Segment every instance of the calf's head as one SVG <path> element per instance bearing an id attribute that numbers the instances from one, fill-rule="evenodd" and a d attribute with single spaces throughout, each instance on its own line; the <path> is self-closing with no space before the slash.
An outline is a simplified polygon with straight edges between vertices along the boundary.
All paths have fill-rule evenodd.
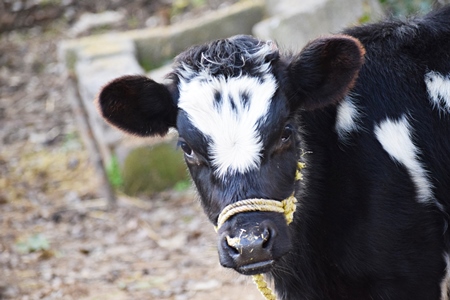
<path id="1" fill-rule="evenodd" d="M 211 222 L 216 225 L 220 212 L 229 204 L 249 198 L 260 198 L 281 201 L 294 193 L 297 163 L 299 159 L 298 110 L 308 110 L 319 109 L 341 100 L 353 85 L 363 61 L 364 50 L 358 41 L 348 36 L 332 36 L 311 41 L 299 54 L 283 56 L 273 42 L 263 42 L 249 36 L 236 36 L 192 48 L 180 54 L 175 60 L 173 71 L 168 77 L 168 83 L 162 84 L 143 76 L 126 76 L 113 80 L 102 89 L 97 100 L 100 111 L 105 119 L 122 130 L 140 136 L 165 135 L 169 128 L 175 128 L 179 134 L 179 146 L 184 152 L 186 162 L 201 199 L 202 206 Z M 291 239 L 284 215 L 276 212 L 245 212 L 234 215 L 220 227 L 218 248 L 221 264 L 244 274 L 255 274 L 269 271 L 274 262 L 290 251 Z"/>

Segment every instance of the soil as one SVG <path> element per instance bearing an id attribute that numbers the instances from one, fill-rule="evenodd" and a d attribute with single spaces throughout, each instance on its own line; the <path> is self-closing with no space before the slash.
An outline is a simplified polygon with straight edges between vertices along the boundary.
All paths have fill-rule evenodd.
<path id="1" fill-rule="evenodd" d="M 56 1 L 4 0 L 0 5 L 0 299 L 253 299 L 262 299 L 249 278 L 219 266 L 216 250 L 216 238 L 212 225 L 206 220 L 193 191 L 181 192 L 168 191 L 151 197 L 132 198 L 119 194 L 117 209 L 109 210 L 99 191 L 99 182 L 86 150 L 80 139 L 70 106 L 65 97 L 65 80 L 61 75 L 62 67 L 57 60 L 57 46 L 59 41 L 70 38 L 70 29 L 83 13 L 116 10 L 125 14 L 125 20 L 99 31 L 124 30 L 171 23 L 190 18 L 228 4 L 218 0 L 168 0 Z M 96 29 L 80 34 L 85 35 L 100 32 Z"/>

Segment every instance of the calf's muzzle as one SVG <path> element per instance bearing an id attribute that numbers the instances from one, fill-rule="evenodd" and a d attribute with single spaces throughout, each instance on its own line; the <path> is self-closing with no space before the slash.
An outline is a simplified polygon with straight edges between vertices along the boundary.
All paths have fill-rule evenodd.
<path id="1" fill-rule="evenodd" d="M 232 268 L 244 275 L 253 275 L 268 272 L 276 260 L 286 254 L 291 247 L 291 243 L 287 226 L 283 215 L 279 213 L 267 212 L 252 212 L 237 215 L 223 225 L 223 230 L 219 230 L 219 243 L 218 247 L 220 262 L 225 267 Z"/>

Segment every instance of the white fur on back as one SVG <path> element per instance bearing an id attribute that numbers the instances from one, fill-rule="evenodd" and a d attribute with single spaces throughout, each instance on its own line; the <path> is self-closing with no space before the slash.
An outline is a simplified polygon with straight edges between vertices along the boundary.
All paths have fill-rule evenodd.
<path id="1" fill-rule="evenodd" d="M 450 113 L 450 76 L 444 76 L 437 72 L 431 71 L 425 75 L 425 81 L 429 95 L 429 98 L 433 108 L 437 109 L 441 112 Z"/>
<path id="2" fill-rule="evenodd" d="M 264 75 L 262 79 L 248 76 L 233 77 L 226 79 L 222 77 L 209 77 L 206 81 L 204 73 L 202 75 L 188 82 L 182 80 L 179 85 L 180 91 L 179 108 L 186 112 L 191 123 L 201 132 L 211 140 L 208 150 L 217 176 L 222 177 L 228 172 L 236 172 L 243 173 L 259 167 L 263 148 L 261 134 L 258 129 L 258 124 L 266 120 L 272 98 L 277 88 L 276 79 L 270 74 Z M 248 96 L 246 105 L 242 99 L 243 93 Z M 220 101 L 215 100 L 215 94 L 220 93 Z M 235 104 L 233 109 L 231 101 Z"/>
<path id="3" fill-rule="evenodd" d="M 428 178 L 426 170 L 418 158 L 419 150 L 413 143 L 411 129 L 407 119 L 404 115 L 403 117 L 397 120 L 387 119 L 383 121 L 375 127 L 375 133 L 378 140 L 381 144 L 386 152 L 391 156 L 391 158 L 403 165 L 407 170 L 416 187 L 417 195 L 417 200 L 422 203 L 434 202 L 432 191 L 432 186 Z M 438 206 L 440 205 L 436 202 Z"/>
<path id="4" fill-rule="evenodd" d="M 358 130 L 358 120 L 360 117 L 360 113 L 357 108 L 355 104 L 353 99 L 348 95 L 337 108 L 337 118 L 335 128 L 339 138 L 341 141 L 345 141 L 345 140 L 350 133 Z"/>

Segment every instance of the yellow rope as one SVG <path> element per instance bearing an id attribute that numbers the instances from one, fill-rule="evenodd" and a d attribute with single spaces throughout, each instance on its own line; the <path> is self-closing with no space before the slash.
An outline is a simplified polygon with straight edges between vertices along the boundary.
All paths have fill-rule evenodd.
<path id="1" fill-rule="evenodd" d="M 287 225 L 291 223 L 293 219 L 293 215 L 295 211 L 297 201 L 293 194 L 290 197 L 282 201 L 263 199 L 257 199 L 259 198 L 242 200 L 231 204 L 225 207 L 220 214 L 218 219 L 217 228 L 218 229 L 232 216 L 241 212 L 262 211 L 269 212 L 267 211 L 282 213 L 286 216 Z"/>
<path id="2" fill-rule="evenodd" d="M 263 274 L 258 274 L 252 276 L 254 282 L 258 289 L 265 298 L 265 299 L 270 300 L 276 300 L 276 297 L 271 288 L 269 288 L 264 278 Z"/>
<path id="3" fill-rule="evenodd" d="M 302 180 L 303 178 L 303 174 L 302 176 L 301 170 L 306 167 L 306 164 L 301 162 L 298 162 L 297 165 L 297 169 L 295 177 L 295 180 Z"/>
<path id="4" fill-rule="evenodd" d="M 253 198 L 255 199 L 247 199 L 238 201 L 227 206 L 223 209 L 218 218 L 217 226 L 215 227 L 216 231 L 231 217 L 236 214 L 243 212 L 260 211 L 267 211 L 283 213 L 286 219 L 288 225 L 293 221 L 293 217 L 296 207 L 297 200 L 293 194 L 283 201 Z M 268 286 L 264 278 L 263 274 L 252 275 L 254 282 L 259 290 L 266 300 L 276 300 L 276 297 L 274 293 Z M 298 162 L 295 180 L 302 180 L 301 170 L 305 167 L 305 163 Z"/>

